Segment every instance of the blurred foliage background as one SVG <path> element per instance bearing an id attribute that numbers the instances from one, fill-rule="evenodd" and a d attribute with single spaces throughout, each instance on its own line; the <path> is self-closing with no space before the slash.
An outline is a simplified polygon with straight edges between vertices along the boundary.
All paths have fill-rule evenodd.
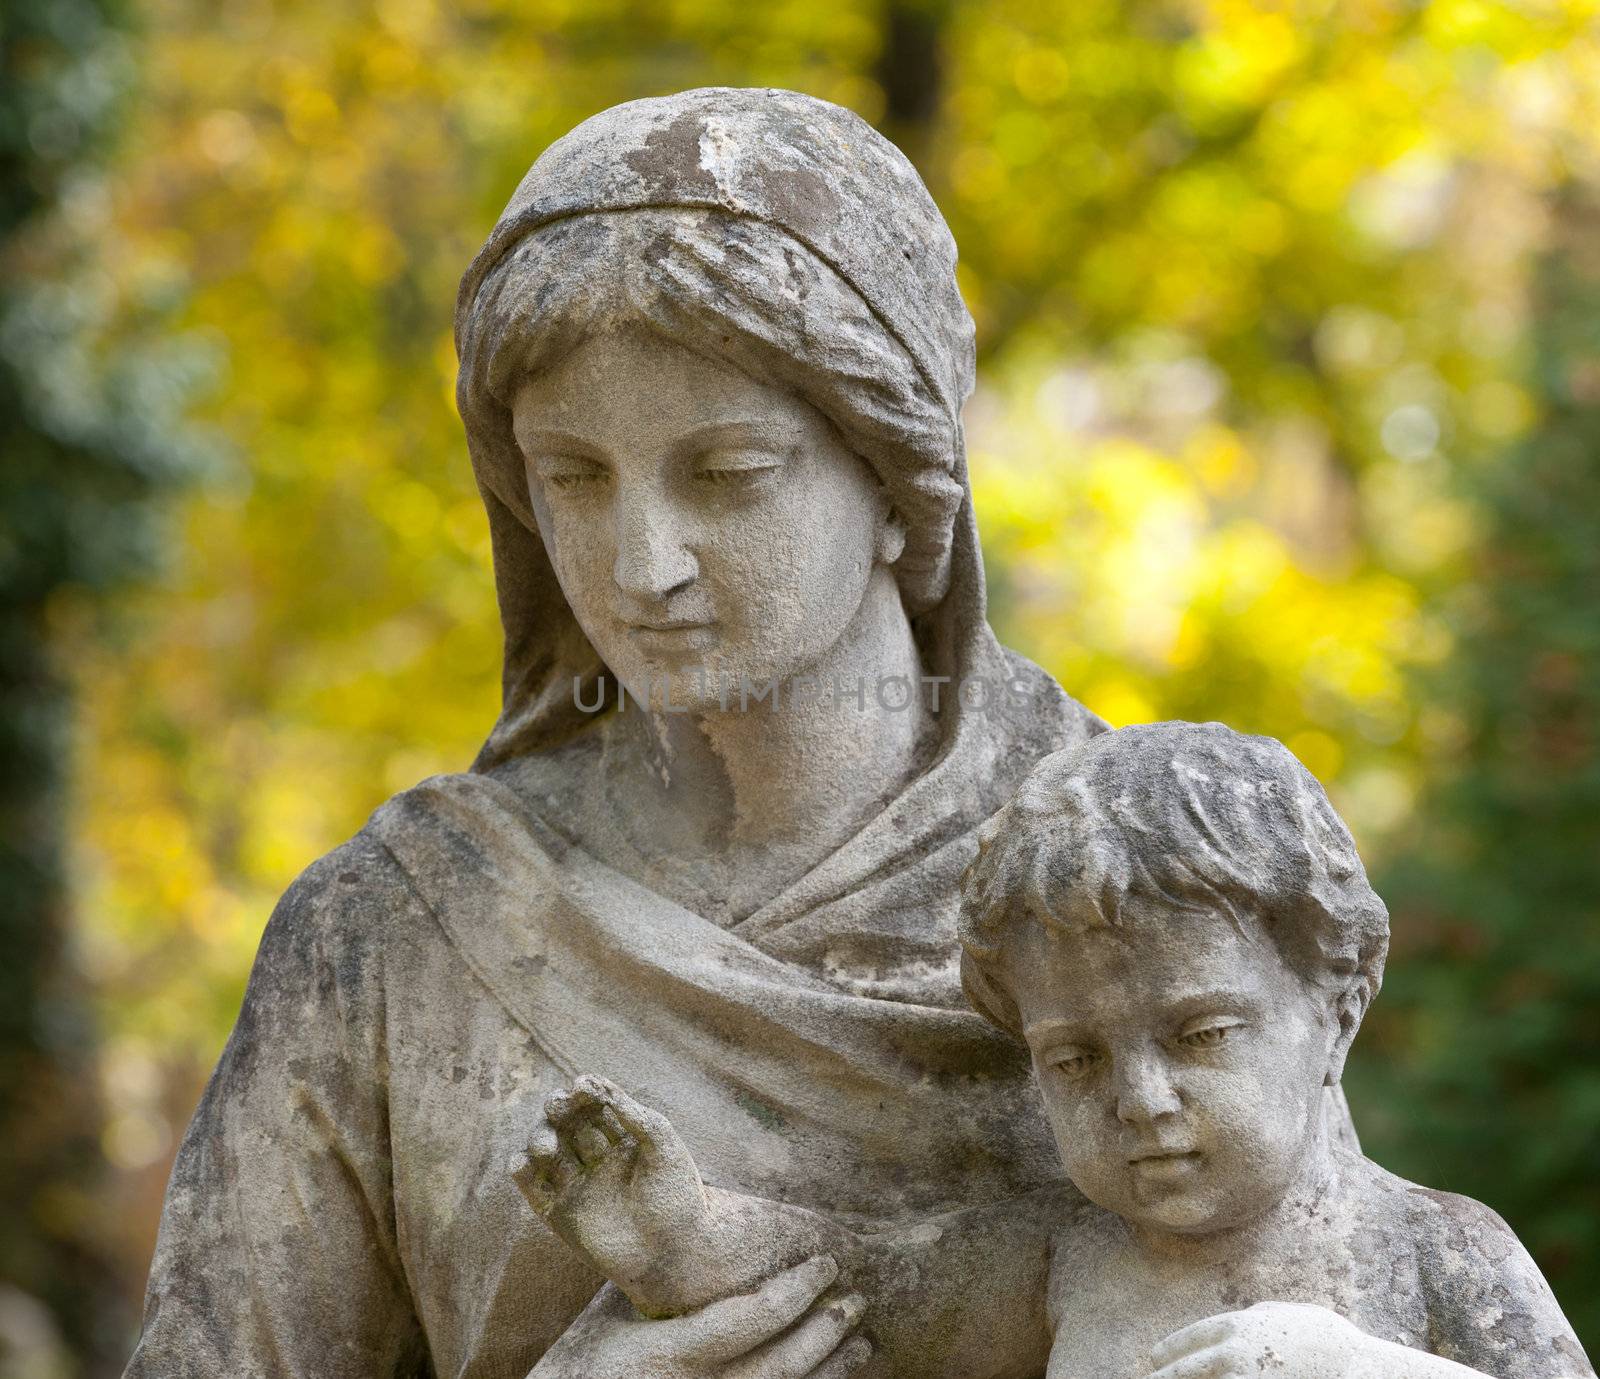
<path id="1" fill-rule="evenodd" d="M 1347 1080 L 1366 1148 L 1395 1171 L 1493 1204 L 1532 1248 L 1592 1353 L 1600 1346 L 1600 12 L 1593 0 L 888 0 L 850 5 L 730 0 L 0 0 L 0 428 L 0 943 L 0 1375 L 45 1379 L 116 1374 L 130 1346 L 169 1158 L 233 1018 L 265 916 L 290 879 L 397 789 L 469 762 L 497 707 L 498 643 L 486 531 L 452 404 L 454 283 L 525 167 L 548 140 L 610 102 L 705 83 L 789 85 L 851 106 L 899 141 L 921 168 L 957 235 L 983 360 L 968 427 L 997 628 L 1113 722 L 1212 717 L 1282 737 L 1332 787 L 1394 912 L 1394 961 Z"/>

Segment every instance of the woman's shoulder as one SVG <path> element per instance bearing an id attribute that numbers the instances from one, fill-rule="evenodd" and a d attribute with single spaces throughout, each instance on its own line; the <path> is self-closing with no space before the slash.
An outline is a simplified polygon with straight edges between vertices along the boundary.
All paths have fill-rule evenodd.
<path id="1" fill-rule="evenodd" d="M 432 1002 L 457 999 L 454 983 L 475 980 L 459 946 L 464 930 L 478 932 L 509 891 L 522 900 L 529 893 L 521 867 L 564 850 L 563 838 L 539 817 L 560 808 L 566 793 L 581 777 L 576 753 L 557 750 L 514 762 L 491 772 L 459 772 L 431 777 L 385 801 L 353 836 L 309 864 L 284 892 L 267 922 L 252 970 L 238 1029 L 245 1046 L 273 1031 L 300 1042 L 339 1037 L 369 1043 L 396 1018 L 411 1021 Z"/>
<path id="2" fill-rule="evenodd" d="M 573 814 L 592 787 L 603 751 L 604 726 L 602 722 L 558 745 L 513 758 L 496 766 L 477 778 L 507 789 L 547 819 L 558 820 Z"/>
<path id="3" fill-rule="evenodd" d="M 504 782 L 486 774 L 454 773 L 429 778 L 385 801 L 352 837 L 310 863 L 286 889 L 267 922 L 252 971 L 247 1009 L 299 1008 L 307 1000 L 331 1000 L 345 1011 L 381 1007 L 390 984 L 410 985 L 403 970 L 435 971 L 443 937 L 435 913 L 437 898 L 428 882 L 438 878 L 446 895 L 467 885 L 478 870 L 479 849 L 500 820 L 518 809 Z"/>
<path id="4" fill-rule="evenodd" d="M 583 792 L 592 786 L 595 747 L 581 738 L 571 744 L 513 760 L 486 772 L 469 771 L 432 776 L 386 800 L 353 837 L 309 865 L 286 891 L 269 924 L 280 946 L 345 954 L 417 939 L 417 930 L 432 938 L 438 905 L 503 871 L 508 859 L 563 846 L 563 824 L 574 816 Z"/>
<path id="5" fill-rule="evenodd" d="M 1011 648 L 1000 647 L 1005 682 L 1002 692 L 986 696 L 995 710 L 989 714 L 990 730 L 998 746 L 986 779 L 981 784 L 984 816 L 991 814 L 1009 800 L 1025 776 L 1043 757 L 1080 746 L 1098 734 L 1108 731 L 1110 725 L 1066 692 L 1048 672 Z"/>
<path id="6" fill-rule="evenodd" d="M 1110 730 L 1107 722 L 1072 696 L 1044 669 L 1010 647 L 1002 647 L 1007 673 L 1007 701 L 1017 712 L 1020 728 L 1043 747 L 1046 753 L 1075 747 L 1091 737 Z"/>
<path id="7" fill-rule="evenodd" d="M 291 883 L 272 912 L 263 935 L 252 980 L 254 985 L 273 973 L 322 973 L 346 988 L 360 985 L 381 967 L 381 953 L 419 912 L 414 886 L 370 820 L 354 836 L 309 864 Z"/>
<path id="8" fill-rule="evenodd" d="M 426 906 L 418 889 L 411 860 L 419 851 L 448 847 L 447 835 L 472 810 L 506 798 L 505 769 L 491 773 L 449 773 L 428 778 L 384 801 L 353 836 L 307 865 L 284 893 L 269 921 L 262 948 L 286 958 L 329 960 L 336 953 L 348 963 L 348 955 L 397 940 L 414 920 L 426 920 Z"/>

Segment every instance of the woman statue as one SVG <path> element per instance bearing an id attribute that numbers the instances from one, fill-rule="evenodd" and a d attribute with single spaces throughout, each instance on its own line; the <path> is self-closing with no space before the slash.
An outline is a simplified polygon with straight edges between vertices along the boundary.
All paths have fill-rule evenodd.
<path id="1" fill-rule="evenodd" d="M 512 1182 L 547 1094 L 583 1071 L 608 1077 L 673 1119 L 711 1182 L 856 1220 L 938 1211 L 1022 1194 L 1058 1174 L 1021 1051 L 965 1007 L 953 938 L 956 885 L 982 825 L 1035 761 L 1104 727 L 1034 666 L 998 645 L 989 627 L 960 417 L 974 372 L 973 328 L 956 287 L 954 242 L 905 157 L 849 111 L 787 91 L 714 89 L 631 103 L 599 114 L 553 145 L 531 169 L 463 280 L 458 306 L 459 404 L 489 521 L 505 640 L 504 709 L 472 770 L 407 790 L 291 886 L 268 924 L 241 1014 L 174 1166 L 132 1376 L 523 1377 L 590 1303 L 601 1281 L 541 1224 Z M 733 1357 L 794 1321 L 827 1280 L 788 1277 L 742 1342 L 721 1314 L 722 1350 L 673 1351 L 690 1328 L 589 1310 L 584 1326 L 661 1327 L 658 1374 L 842 1374 L 769 1347 Z"/>

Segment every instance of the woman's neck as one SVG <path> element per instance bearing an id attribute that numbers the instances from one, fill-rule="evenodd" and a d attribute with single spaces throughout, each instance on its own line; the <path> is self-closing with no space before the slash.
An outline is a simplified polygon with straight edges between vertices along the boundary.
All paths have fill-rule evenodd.
<path id="1" fill-rule="evenodd" d="M 754 849 L 777 850 L 790 864 L 783 870 L 802 871 L 836 848 L 887 802 L 921 766 L 932 725 L 922 694 L 920 658 L 891 572 L 879 568 L 851 625 L 823 656 L 758 700 L 761 685 L 734 687 L 726 708 L 706 713 L 667 713 L 630 703 L 614 727 L 610 766 L 612 795 L 646 831 L 659 829 L 660 847 L 680 857 L 737 855 Z"/>

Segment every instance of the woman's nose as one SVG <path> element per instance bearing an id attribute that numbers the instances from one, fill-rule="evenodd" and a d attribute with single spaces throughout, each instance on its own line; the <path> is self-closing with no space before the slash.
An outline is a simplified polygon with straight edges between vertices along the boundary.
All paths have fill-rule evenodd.
<path id="1" fill-rule="evenodd" d="M 1120 1059 L 1116 1074 L 1117 1117 L 1124 1123 L 1133 1124 L 1148 1122 L 1180 1111 L 1182 1103 L 1163 1060 L 1153 1052 Z"/>
<path id="2" fill-rule="evenodd" d="M 685 542 L 681 524 L 661 497 L 646 492 L 620 495 L 616 520 L 617 548 L 613 571 L 614 582 L 622 593 L 641 600 L 660 600 L 693 582 L 698 574 L 698 563 Z"/>

